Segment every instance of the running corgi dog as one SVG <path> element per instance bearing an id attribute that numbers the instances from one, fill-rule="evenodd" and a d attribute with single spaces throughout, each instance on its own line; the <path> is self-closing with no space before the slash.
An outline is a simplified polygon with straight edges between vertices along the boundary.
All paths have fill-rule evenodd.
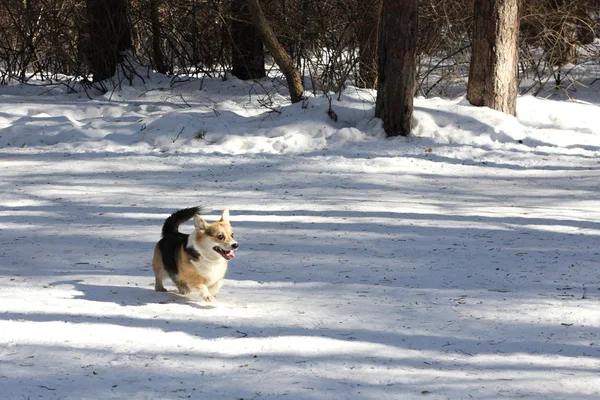
<path id="1" fill-rule="evenodd" d="M 198 294 L 207 302 L 213 301 L 215 296 L 222 286 L 229 260 L 235 258 L 234 251 L 239 247 L 238 242 L 234 240 L 234 235 L 229 220 L 229 212 L 226 208 L 222 213 L 220 220 L 209 224 L 200 217 L 202 207 L 193 207 L 179 210 L 175 212 L 165 220 L 162 229 L 162 237 L 155 246 L 152 264 L 155 277 L 155 291 L 166 291 L 162 281 L 167 277 L 171 279 L 181 294 L 187 294 L 193 292 Z M 190 234 L 180 233 L 178 229 L 179 225 L 193 218 L 195 230 Z"/>

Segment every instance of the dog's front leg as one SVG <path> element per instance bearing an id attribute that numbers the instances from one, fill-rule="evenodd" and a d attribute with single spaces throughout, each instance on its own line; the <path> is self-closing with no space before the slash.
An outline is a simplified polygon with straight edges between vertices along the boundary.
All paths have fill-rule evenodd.
<path id="1" fill-rule="evenodd" d="M 180 293 L 185 295 L 186 293 L 187 295 L 190 291 L 190 289 L 188 285 L 183 281 L 177 279 L 173 281 L 176 285 Z"/>
<path id="2" fill-rule="evenodd" d="M 195 289 L 206 302 L 211 302 L 215 300 L 215 299 L 205 284 L 200 284 L 202 285 L 198 285 Z"/>
<path id="3" fill-rule="evenodd" d="M 218 281 L 208 288 L 210 293 L 214 296 L 218 293 L 223 284 L 223 279 L 219 279 Z"/>
<path id="4" fill-rule="evenodd" d="M 197 269 L 192 263 L 188 263 L 183 265 L 179 273 L 181 280 L 185 282 L 194 293 L 200 295 L 205 301 L 210 302 L 215 300 L 213 296 L 206 285 L 207 281 L 204 277 L 199 274 Z"/>

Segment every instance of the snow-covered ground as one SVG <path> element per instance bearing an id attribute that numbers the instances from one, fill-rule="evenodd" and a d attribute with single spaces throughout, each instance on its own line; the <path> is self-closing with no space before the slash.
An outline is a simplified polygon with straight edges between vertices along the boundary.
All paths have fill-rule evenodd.
<path id="1" fill-rule="evenodd" d="M 338 121 L 328 117 L 329 99 L 311 96 L 304 104 L 288 105 L 269 80 L 260 84 L 205 79 L 173 85 L 155 76 L 151 82 L 102 95 L 21 85 L 0 88 L 0 384 L 4 399 L 179 399 L 598 399 L 600 395 L 600 124 L 600 107 L 596 103 L 520 97 L 517 118 L 469 105 L 464 99 L 416 99 L 414 137 L 384 140 L 380 124 L 373 117 L 374 92 L 350 88 L 330 102 Z M 173 210 L 199 204 L 211 206 L 207 220 L 217 219 L 222 208 L 228 206 L 240 248 L 215 303 L 154 291 L 150 260 L 163 221 Z M 600 99 L 590 88 L 587 98 Z"/>

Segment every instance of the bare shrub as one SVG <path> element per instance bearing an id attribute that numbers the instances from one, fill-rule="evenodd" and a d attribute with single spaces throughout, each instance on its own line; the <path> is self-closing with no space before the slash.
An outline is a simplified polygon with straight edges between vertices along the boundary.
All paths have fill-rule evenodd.
<path id="1" fill-rule="evenodd" d="M 132 25 L 134 37 L 134 53 L 141 62 L 170 74 L 221 76 L 230 68 L 230 39 L 227 26 L 227 3 L 217 0 L 202 1 L 198 0 L 131 0 Z"/>
<path id="2" fill-rule="evenodd" d="M 535 0 L 523 3 L 521 26 L 521 70 L 523 80 L 532 81 L 522 90 L 526 92 L 531 91 L 537 95 L 545 88 L 548 82 L 553 81 L 554 88 L 567 89 L 571 88 L 577 79 L 572 73 L 574 66 L 583 64 L 592 60 L 596 63 L 600 60 L 597 55 L 598 51 L 593 49 L 598 27 L 599 9 L 599 2 L 595 0 Z"/>
<path id="3" fill-rule="evenodd" d="M 261 5 L 278 38 L 305 79 L 306 88 L 315 92 L 340 92 L 348 83 L 364 87 L 375 87 L 375 75 L 369 76 L 368 66 L 376 65 L 377 53 L 372 47 L 368 52 L 362 51 L 366 38 L 372 38 L 380 0 L 261 0 Z M 152 70 L 173 75 L 199 75 L 225 78 L 232 65 L 231 0 L 129 0 L 127 14 L 131 28 L 133 46 L 131 54 L 136 63 L 149 66 Z M 85 80 L 90 74 L 88 58 L 93 47 L 88 30 L 85 0 L 0 0 L 0 85 L 14 81 L 26 82 L 34 76 L 53 81 L 65 76 Z M 537 93 L 550 82 L 559 87 L 569 87 L 578 77 L 575 73 L 580 65 L 600 65 L 599 41 L 595 41 L 600 15 L 600 0 L 522 0 L 521 19 L 520 74 L 522 91 Z M 419 2 L 420 20 L 419 45 L 420 60 L 417 81 L 418 94 L 428 96 L 451 96 L 464 92 L 469 69 L 473 0 L 423 0 Z M 282 87 L 285 81 L 275 66 L 267 61 L 268 74 Z"/>
<path id="4" fill-rule="evenodd" d="M 418 67 L 417 83 L 418 93 L 425 96 L 444 96 L 464 91 L 469 68 L 472 21 L 473 0 L 427 0 L 420 2 L 420 22 L 419 43 L 420 61 Z"/>
<path id="5" fill-rule="evenodd" d="M 24 83 L 36 75 L 44 79 L 51 79 L 56 78 L 60 75 L 79 75 L 83 59 L 80 37 L 83 30 L 82 22 L 83 5 L 82 1 L 63 0 L 2 0 L 0 4 L 0 84 L 6 84 L 13 79 Z"/>

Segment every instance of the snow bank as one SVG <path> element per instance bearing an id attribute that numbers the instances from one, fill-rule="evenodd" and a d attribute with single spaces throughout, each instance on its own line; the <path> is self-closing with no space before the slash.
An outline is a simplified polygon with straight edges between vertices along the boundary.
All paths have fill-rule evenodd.
<path id="1" fill-rule="evenodd" d="M 348 88 L 339 97 L 311 96 L 303 103 L 290 105 L 284 96 L 271 93 L 265 87 L 233 79 L 225 82 L 207 79 L 203 81 L 201 91 L 197 87 L 199 82 L 190 82 L 172 89 L 161 83 L 139 87 L 126 87 L 122 90 L 89 99 L 83 94 L 56 95 L 50 91 L 33 88 L 18 98 L 11 94 L 0 95 L 0 104 L 5 103 L 0 121 L 0 147 L 37 147 L 52 146 L 56 150 L 75 152 L 87 151 L 102 152 L 121 151 L 182 153 L 267 154 L 303 153 L 337 149 L 369 143 L 378 148 L 384 133 L 380 123 L 374 117 L 375 91 Z M 472 107 L 463 97 L 453 100 L 437 98 L 430 99 L 418 98 L 415 103 L 413 136 L 427 144 L 466 146 L 498 150 L 563 152 L 578 153 L 597 150 L 600 146 L 600 129 L 597 123 L 598 105 L 548 100 L 525 96 L 519 98 L 517 116 L 513 117 L 485 108 Z M 402 146 L 399 141 L 392 146 Z"/>

